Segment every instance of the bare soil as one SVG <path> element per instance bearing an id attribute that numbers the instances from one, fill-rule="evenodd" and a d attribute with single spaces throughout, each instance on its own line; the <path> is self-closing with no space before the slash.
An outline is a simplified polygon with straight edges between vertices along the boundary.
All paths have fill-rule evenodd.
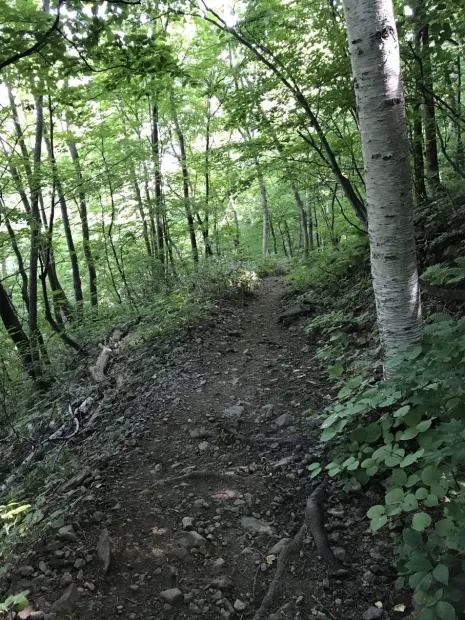
<path id="1" fill-rule="evenodd" d="M 88 457 L 93 473 L 90 484 L 66 492 L 76 505 L 67 521 L 72 527 L 69 539 L 53 531 L 30 547 L 21 561 L 35 570 L 12 586 L 29 585 L 33 607 L 46 613 L 45 618 L 155 620 L 253 618 L 275 574 L 278 550 L 271 550 L 283 538 L 292 538 L 303 523 L 306 499 L 319 482 L 310 480 L 307 465 L 317 460 L 327 461 L 326 447 L 319 443 L 319 423 L 315 418 L 331 400 L 332 390 L 315 357 L 315 348 L 297 324 L 288 328 L 278 325 L 284 291 L 280 278 L 265 279 L 258 294 L 246 302 L 223 302 L 207 322 L 192 331 L 161 341 L 136 345 L 129 337 L 113 364 L 100 406 L 99 430 L 80 442 L 81 458 Z M 392 540 L 369 534 L 365 510 L 376 501 L 377 489 L 346 494 L 340 484 L 331 480 L 324 507 L 324 522 L 333 549 L 345 570 L 334 571 L 318 557 L 310 534 L 286 568 L 278 595 L 265 618 L 369 619 L 405 617 L 393 609 L 401 600 L 394 590 L 395 573 L 391 566 Z M 50 607 L 70 585 L 77 602 Z M 106 548 L 104 529 L 108 531 L 111 553 L 109 570 L 104 572 Z M 122 441 L 113 441 L 119 431 Z"/>

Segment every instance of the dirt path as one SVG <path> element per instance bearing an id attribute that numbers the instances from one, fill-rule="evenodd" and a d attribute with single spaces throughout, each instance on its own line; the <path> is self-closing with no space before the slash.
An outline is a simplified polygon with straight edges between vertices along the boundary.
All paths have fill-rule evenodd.
<path id="1" fill-rule="evenodd" d="M 277 323 L 283 289 L 279 278 L 268 278 L 258 295 L 247 305 L 224 303 L 209 325 L 174 343 L 126 347 L 112 369 L 113 385 L 104 404 L 109 420 L 117 421 L 126 436 L 122 449 L 110 460 L 80 510 L 72 528 L 78 538 L 56 544 L 49 542 L 45 558 L 34 557 L 45 562 L 48 574 L 61 578 L 43 586 L 42 599 L 35 599 L 37 609 L 43 609 L 69 585 L 79 599 L 66 617 L 76 620 L 107 620 L 120 617 L 130 620 L 252 618 L 268 588 L 276 568 L 277 543 L 296 534 L 302 522 L 306 500 L 315 484 L 310 481 L 306 465 L 320 458 L 323 448 L 318 443 L 319 432 L 310 418 L 327 404 L 328 386 L 314 359 L 314 346 L 306 343 L 302 330 L 280 328 Z M 316 554 L 312 539 L 306 537 L 301 551 L 288 568 L 280 595 L 267 618 L 389 618 L 393 606 L 392 577 L 386 543 L 366 533 L 365 509 L 369 500 L 363 493 L 349 496 L 334 484 L 325 507 L 325 523 L 337 557 L 346 563 L 347 570 L 334 575 Z M 111 566 L 105 575 L 96 550 L 103 527 L 108 530 L 111 541 Z M 201 472 L 186 479 L 163 484 L 159 482 L 194 471 Z M 385 611 L 372 606 L 381 600 Z"/>

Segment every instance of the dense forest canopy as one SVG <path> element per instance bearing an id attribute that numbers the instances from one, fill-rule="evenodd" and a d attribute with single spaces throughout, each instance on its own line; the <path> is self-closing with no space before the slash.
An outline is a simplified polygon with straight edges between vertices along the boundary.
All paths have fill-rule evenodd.
<path id="1" fill-rule="evenodd" d="M 325 441 L 343 433 L 348 421 L 398 403 L 397 415 L 410 428 L 397 438 L 390 430 L 400 423 L 391 421 L 349 444 L 359 455 L 332 461 L 326 468 L 332 475 L 363 470 L 357 479 L 361 484 L 392 467 L 403 486 L 403 471 L 424 456 L 425 443 L 410 458 L 399 444 L 430 430 L 424 385 L 443 393 L 434 404 L 454 413 L 463 405 L 462 358 L 455 361 L 452 342 L 463 342 L 462 323 L 447 323 L 448 333 L 423 325 L 419 288 L 448 301 L 463 301 L 465 177 L 463 55 L 465 36 L 464 0 L 343 0 L 3 0 L 0 10 L 0 370 L 2 435 L 20 437 L 10 415 L 69 390 L 77 367 L 89 367 L 89 356 L 117 325 L 147 322 L 141 340 L 172 331 L 175 316 L 183 326 L 201 314 L 206 303 L 230 288 L 253 289 L 258 273 L 283 268 L 295 295 L 313 288 L 324 292 L 351 278 L 367 278 L 366 260 L 371 246 L 371 271 L 388 396 L 362 392 L 375 375 L 354 382 L 323 424 Z M 333 310 L 311 325 L 332 338 L 319 358 L 330 361 L 329 378 L 338 381 L 343 373 L 340 327 L 370 304 L 355 283 L 345 319 Z M 430 594 L 430 566 L 409 584 L 421 592 L 422 620 L 455 618 L 452 592 Z M 418 508 L 418 500 L 434 497 L 426 508 L 437 506 L 447 487 L 434 479 L 435 489 L 377 507 L 369 516 L 376 531 L 400 513 Z M 437 429 L 423 466 L 435 465 L 450 482 L 461 459 Z M 462 561 L 463 517 L 444 513 L 462 533 L 445 545 Z M 421 544 L 409 533 L 410 549 L 401 553 L 401 575 L 417 574 L 407 560 Z M 442 566 L 444 548 L 435 539 L 428 554 Z M 409 532 L 423 532 L 431 522 L 430 516 L 417 518 Z M 374 458 L 369 444 L 385 440 L 384 452 Z M 311 476 L 321 474 L 322 465 L 315 463 Z M 418 358 L 417 376 L 408 365 Z M 99 365 L 90 375 L 99 382 Z M 428 384 L 437 372 L 443 379 Z M 462 502 L 462 488 L 453 491 Z"/>

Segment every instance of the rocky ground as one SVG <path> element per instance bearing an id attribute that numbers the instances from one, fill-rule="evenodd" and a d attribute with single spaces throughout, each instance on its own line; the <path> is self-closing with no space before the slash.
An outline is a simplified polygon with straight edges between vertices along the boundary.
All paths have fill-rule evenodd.
<path id="1" fill-rule="evenodd" d="M 276 572 L 280 555 L 303 524 L 306 500 L 319 482 L 310 480 L 307 464 L 326 458 L 315 417 L 331 400 L 331 389 L 315 358 L 315 347 L 298 326 L 278 326 L 283 290 L 280 278 L 268 278 L 258 294 L 246 304 L 224 302 L 206 323 L 191 332 L 148 344 L 136 344 L 127 338 L 112 366 L 102 398 L 94 404 L 98 420 L 91 431 L 73 439 L 82 464 L 79 474 L 56 492 L 69 506 L 54 528 L 22 552 L 20 565 L 8 577 L 5 590 L 29 589 L 31 606 L 19 617 L 84 620 L 227 619 L 254 618 Z M 286 565 L 276 594 L 263 619 L 348 619 L 403 618 L 408 611 L 393 586 L 395 574 L 391 566 L 391 539 L 371 536 L 365 514 L 379 490 L 344 492 L 340 483 L 330 483 L 324 504 L 324 525 L 339 566 L 332 568 L 319 558 L 309 531 Z"/>

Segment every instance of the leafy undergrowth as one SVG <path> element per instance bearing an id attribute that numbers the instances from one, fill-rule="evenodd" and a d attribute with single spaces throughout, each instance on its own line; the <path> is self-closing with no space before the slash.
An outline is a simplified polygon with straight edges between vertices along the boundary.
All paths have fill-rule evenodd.
<path id="1" fill-rule="evenodd" d="M 325 304 L 329 311 L 310 320 L 305 328 L 321 343 L 316 356 L 340 390 L 333 402 L 321 415 L 322 440 L 334 446 L 330 463 L 313 462 L 309 467 L 311 479 L 324 474 L 346 480 L 346 488 L 381 484 L 385 489 L 385 502 L 370 508 L 367 514 L 373 532 L 389 528 L 396 542 L 396 565 L 399 577 L 396 584 L 399 590 L 410 587 L 417 611 L 415 616 L 423 620 L 453 620 L 462 616 L 465 609 L 465 481 L 463 477 L 465 457 L 465 321 L 457 307 L 451 306 L 457 316 L 446 313 L 432 313 L 428 303 L 425 308 L 426 320 L 423 344 L 402 349 L 388 364 L 396 370 L 394 378 L 384 382 L 376 332 L 374 311 L 367 266 L 362 260 L 358 265 L 345 270 L 338 281 L 323 291 Z M 431 266 L 426 275 L 443 274 L 437 283 L 461 281 L 462 262 L 459 258 L 455 267 Z"/>

